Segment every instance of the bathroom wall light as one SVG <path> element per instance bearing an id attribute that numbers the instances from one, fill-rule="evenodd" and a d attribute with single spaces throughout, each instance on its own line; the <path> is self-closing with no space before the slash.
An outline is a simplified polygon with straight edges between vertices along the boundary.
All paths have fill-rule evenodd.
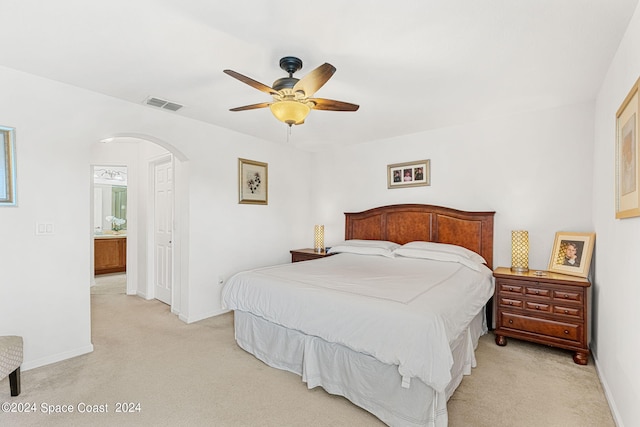
<path id="1" fill-rule="evenodd" d="M 99 168 L 101 169 L 95 169 L 94 174 L 94 178 L 99 178 L 111 180 L 122 181 L 126 181 L 126 172 L 112 169 L 105 169 Z"/>

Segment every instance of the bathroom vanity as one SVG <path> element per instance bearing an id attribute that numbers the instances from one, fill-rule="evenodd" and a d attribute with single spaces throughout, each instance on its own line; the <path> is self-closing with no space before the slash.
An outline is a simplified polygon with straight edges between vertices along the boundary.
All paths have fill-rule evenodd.
<path id="1" fill-rule="evenodd" d="M 126 247 L 127 239 L 126 235 L 109 234 L 99 235 L 94 236 L 94 271 L 95 275 L 122 272 L 126 272 Z"/>

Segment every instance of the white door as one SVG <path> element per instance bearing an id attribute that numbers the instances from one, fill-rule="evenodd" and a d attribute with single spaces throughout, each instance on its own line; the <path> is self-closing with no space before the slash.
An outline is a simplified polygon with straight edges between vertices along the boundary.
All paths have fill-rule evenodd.
<path id="1" fill-rule="evenodd" d="M 154 164 L 154 254 L 154 292 L 155 298 L 171 306 L 172 300 L 172 289 L 173 265 L 172 250 L 173 228 L 173 201 L 174 197 L 173 166 L 172 157 L 168 156 Z"/>

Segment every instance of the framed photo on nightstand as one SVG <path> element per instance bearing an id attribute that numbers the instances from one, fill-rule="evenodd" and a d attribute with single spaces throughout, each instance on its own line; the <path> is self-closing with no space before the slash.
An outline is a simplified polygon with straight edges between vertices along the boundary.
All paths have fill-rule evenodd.
<path id="1" fill-rule="evenodd" d="M 595 233 L 590 233 L 557 232 L 555 238 L 548 269 L 550 271 L 563 274 L 578 276 L 585 278 L 588 276 L 595 240 Z"/>

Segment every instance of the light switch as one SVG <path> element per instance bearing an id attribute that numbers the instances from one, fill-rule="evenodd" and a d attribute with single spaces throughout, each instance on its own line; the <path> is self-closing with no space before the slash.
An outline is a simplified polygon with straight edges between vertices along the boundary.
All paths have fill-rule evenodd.
<path id="1" fill-rule="evenodd" d="M 36 235 L 50 235 L 54 234 L 54 224 L 49 222 L 37 222 L 36 225 Z"/>

